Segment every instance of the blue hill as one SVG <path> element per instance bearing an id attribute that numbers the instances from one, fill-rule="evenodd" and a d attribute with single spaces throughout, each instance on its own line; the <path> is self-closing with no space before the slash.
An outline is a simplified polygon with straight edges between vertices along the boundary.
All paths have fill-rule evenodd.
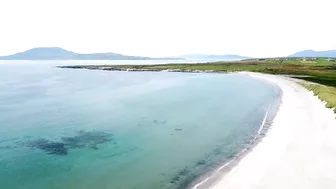
<path id="1" fill-rule="evenodd" d="M 321 51 L 307 50 L 303 50 L 305 51 L 301 51 L 288 56 L 289 57 L 336 57 L 336 50 Z"/>
<path id="2" fill-rule="evenodd" d="M 38 47 L 40 48 L 35 48 L 22 52 L 11 55 L 5 56 L 0 57 L 0 60 L 144 60 L 173 59 L 177 59 L 175 58 L 154 58 L 138 56 L 128 56 L 120 54 L 114 53 L 99 53 L 85 54 L 81 54 L 70 51 L 57 47 Z"/>

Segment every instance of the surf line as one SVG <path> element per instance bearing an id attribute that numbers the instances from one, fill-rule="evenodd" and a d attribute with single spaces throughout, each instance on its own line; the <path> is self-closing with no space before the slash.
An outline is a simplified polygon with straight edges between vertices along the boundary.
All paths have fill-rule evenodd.
<path id="1" fill-rule="evenodd" d="M 262 131 L 263 130 L 267 120 L 268 113 L 270 109 L 271 105 L 269 105 L 265 114 L 262 122 L 258 130 L 256 135 L 250 142 L 250 144 L 257 139 L 260 135 Z M 213 174 L 213 175 L 219 172 L 223 169 L 230 165 L 230 164 L 236 160 L 250 148 L 248 147 L 239 152 L 236 156 L 236 157 L 231 160 L 222 166 L 217 169 L 216 170 Z M 198 187 L 202 185 L 206 182 L 211 179 L 211 176 L 208 177 L 200 182 L 196 184 L 195 185 L 192 189 L 198 189 Z"/>

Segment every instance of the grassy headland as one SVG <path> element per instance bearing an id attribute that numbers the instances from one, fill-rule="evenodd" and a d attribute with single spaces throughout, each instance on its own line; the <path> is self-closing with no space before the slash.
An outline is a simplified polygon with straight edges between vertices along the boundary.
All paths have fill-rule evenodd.
<path id="1" fill-rule="evenodd" d="M 336 114 L 336 63 L 327 58 L 270 58 L 268 59 L 254 59 L 232 62 L 225 62 L 185 64 L 170 64 L 148 65 L 104 65 L 64 66 L 61 68 L 88 69 L 108 70 L 115 71 L 163 71 L 163 70 L 179 72 L 234 72 L 243 71 L 258 72 L 272 74 L 288 75 L 291 77 L 301 79 L 307 81 L 303 86 L 312 91 L 321 99 L 327 102 L 327 107 L 334 108 Z"/>

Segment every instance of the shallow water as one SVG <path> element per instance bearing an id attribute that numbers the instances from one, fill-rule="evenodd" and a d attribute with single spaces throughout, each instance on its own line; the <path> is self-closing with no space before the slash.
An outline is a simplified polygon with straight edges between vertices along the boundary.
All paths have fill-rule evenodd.
<path id="1" fill-rule="evenodd" d="M 171 189 L 184 188 L 198 176 L 217 167 L 231 158 L 247 145 L 258 130 L 266 112 L 270 104 L 274 103 L 278 95 L 276 88 L 268 83 L 239 74 L 197 74 L 154 72 L 116 72 L 85 70 L 78 70 L 55 68 L 54 65 L 79 64 L 72 62 L 52 62 L 44 63 L 42 62 L 0 62 L 0 189 L 59 189 L 64 188 L 99 189 L 143 189 L 154 188 Z M 127 64 L 143 64 L 143 61 L 128 61 Z M 121 64 L 117 60 L 108 63 Z M 144 63 L 158 63 L 148 61 Z"/>

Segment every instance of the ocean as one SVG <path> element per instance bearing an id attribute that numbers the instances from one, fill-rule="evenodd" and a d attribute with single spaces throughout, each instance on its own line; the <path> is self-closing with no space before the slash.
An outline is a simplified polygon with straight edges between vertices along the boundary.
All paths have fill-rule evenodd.
<path id="1" fill-rule="evenodd" d="M 205 173 L 209 173 L 232 159 L 242 150 L 248 147 L 260 128 L 270 106 L 279 102 L 279 89 L 273 85 L 261 80 L 237 73 L 223 74 L 151 72 L 118 72 L 91 70 L 80 70 L 56 68 L 56 65 L 91 64 L 142 64 L 165 63 L 161 61 L 0 61 L 0 189 L 7 189 L 165 189 L 177 189 L 188 188 L 193 181 Z"/>

